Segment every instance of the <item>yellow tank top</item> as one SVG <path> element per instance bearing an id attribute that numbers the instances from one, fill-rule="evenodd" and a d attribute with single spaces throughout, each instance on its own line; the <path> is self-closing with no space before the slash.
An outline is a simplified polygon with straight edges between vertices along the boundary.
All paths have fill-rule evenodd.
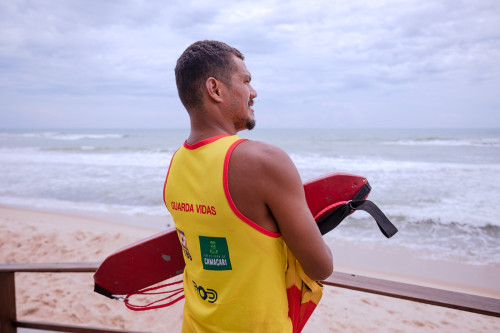
<path id="1" fill-rule="evenodd" d="M 292 332 L 292 325 L 288 315 L 288 308 L 285 277 L 286 265 L 286 247 L 280 235 L 264 229 L 241 214 L 233 203 L 229 193 L 227 177 L 229 161 L 233 149 L 243 140 L 236 136 L 218 136 L 190 145 L 186 143 L 175 153 L 170 165 L 164 191 L 164 199 L 167 207 L 173 217 L 183 251 L 186 264 L 183 279 L 186 302 L 184 309 L 183 332 Z"/>

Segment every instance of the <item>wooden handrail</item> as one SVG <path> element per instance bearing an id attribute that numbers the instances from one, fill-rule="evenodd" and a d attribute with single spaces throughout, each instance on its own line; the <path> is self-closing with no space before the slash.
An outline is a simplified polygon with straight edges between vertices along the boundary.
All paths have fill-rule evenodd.
<path id="1" fill-rule="evenodd" d="M 135 333 L 131 331 L 116 330 L 88 327 L 69 325 L 64 325 L 48 323 L 44 323 L 27 321 L 18 321 L 14 323 L 14 326 L 21 328 L 26 328 L 38 330 L 42 330 L 59 332 L 80 333 Z M 140 332 L 134 332 L 137 333 L 142 333 Z"/>
<path id="2" fill-rule="evenodd" d="M 96 271 L 99 265 L 99 262 L 89 262 L 87 263 L 31 263 L 21 264 L 17 263 L 9 264 L 0 264 L 0 303 L 0 333 L 16 333 L 18 327 L 49 331 L 77 333 L 129 333 L 132 331 L 105 329 L 84 326 L 64 325 L 51 323 L 24 321 L 18 321 L 16 314 L 15 287 L 15 273 L 92 273 Z"/>
<path id="3" fill-rule="evenodd" d="M 334 272 L 330 277 L 321 282 L 326 285 L 360 291 L 417 302 L 460 310 L 496 317 L 500 317 L 500 299 L 486 297 L 449 291 L 433 288 L 409 284 L 338 272 Z M 91 273 L 96 271 L 99 265 L 96 261 L 87 263 L 54 263 L 0 264 L 0 314 L 0 333 L 16 333 L 18 327 L 64 332 L 87 333 L 122 333 L 126 331 L 47 323 L 18 321 L 16 316 L 15 289 L 15 273 L 53 273 L 57 272 L 70 273 Z"/>
<path id="4" fill-rule="evenodd" d="M 334 272 L 329 278 L 322 282 L 322 284 L 343 288 L 401 299 L 443 307 L 476 313 L 496 317 L 500 317 L 500 299 L 462 293 L 434 288 L 415 285 L 380 279 L 339 272 Z"/>
<path id="5" fill-rule="evenodd" d="M 66 272 L 77 273 L 81 272 L 86 273 L 91 273 L 96 271 L 100 264 L 99 262 L 79 262 L 75 263 L 12 263 L 10 264 L 0 263 L 0 272 L 6 272 L 23 273 L 27 272 L 34 273 L 43 273 Z"/>

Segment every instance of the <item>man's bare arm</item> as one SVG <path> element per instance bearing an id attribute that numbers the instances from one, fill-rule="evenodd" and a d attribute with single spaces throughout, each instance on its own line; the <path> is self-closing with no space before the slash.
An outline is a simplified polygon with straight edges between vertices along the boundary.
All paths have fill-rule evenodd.
<path id="1" fill-rule="evenodd" d="M 279 231 L 287 245 L 298 260 L 306 273 L 311 279 L 322 280 L 330 276 L 333 270 L 333 258 L 330 250 L 324 241 L 314 219 L 309 210 L 306 202 L 302 182 L 295 166 L 287 154 L 277 147 L 260 142 L 252 141 L 245 141 L 236 148 L 231 158 L 229 176 L 230 192 L 237 207 L 248 218 L 270 231 Z"/>

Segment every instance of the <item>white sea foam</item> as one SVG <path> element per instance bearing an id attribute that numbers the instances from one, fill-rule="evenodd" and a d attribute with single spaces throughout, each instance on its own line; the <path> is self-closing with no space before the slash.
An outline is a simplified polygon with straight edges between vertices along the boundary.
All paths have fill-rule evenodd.
<path id="1" fill-rule="evenodd" d="M 365 176 L 373 187 L 369 198 L 377 204 L 401 231 L 390 241 L 439 257 L 455 257 L 465 261 L 500 264 L 500 206 L 494 204 L 494 200 L 500 196 L 500 157 L 498 150 L 500 134 L 494 131 L 482 136 L 476 131 L 462 131 L 457 135 L 439 135 L 434 131 L 421 131 L 414 135 L 406 131 L 342 132 L 338 134 L 334 131 L 264 131 L 263 139 L 286 148 L 304 180 L 315 178 L 335 171 Z M 166 213 L 162 197 L 163 184 L 171 157 L 183 140 L 186 131 L 96 131 L 48 131 L 0 132 L 0 204 L 27 206 L 46 209 L 60 209 L 157 216 Z M 374 222 L 364 212 L 357 212 L 333 232 L 346 239 L 380 242 L 382 236 Z"/>
<path id="2" fill-rule="evenodd" d="M 41 133 L 25 133 L 21 136 L 27 137 L 40 138 L 44 138 L 56 140 L 74 141 L 78 140 L 87 139 L 92 139 L 96 140 L 103 139 L 120 139 L 126 136 L 122 134 L 110 133 L 95 134 L 89 133 L 75 133 L 53 132 L 43 132 Z"/>
<path id="3" fill-rule="evenodd" d="M 2 162 L 24 164 L 38 164 L 43 167 L 45 165 L 73 165 L 80 167 L 85 165 L 90 166 L 138 166 L 167 167 L 173 154 L 174 153 L 146 151 L 136 151 L 126 152 L 114 151 L 106 153 L 102 153 L 94 146 L 84 146 L 76 148 L 45 151 L 34 147 L 15 149 L 0 149 Z M 78 151 L 85 151 L 84 155 Z"/>
<path id="4" fill-rule="evenodd" d="M 473 147 L 479 147 L 500 148 L 500 138 L 484 138 L 458 139 L 434 139 L 407 140 L 387 141 L 382 144 L 389 145 L 416 146 L 433 146 L 466 147 L 468 146 Z"/>

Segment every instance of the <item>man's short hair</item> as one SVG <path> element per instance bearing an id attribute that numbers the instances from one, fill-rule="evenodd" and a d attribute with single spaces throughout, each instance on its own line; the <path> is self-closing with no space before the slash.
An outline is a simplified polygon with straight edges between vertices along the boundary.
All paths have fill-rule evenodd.
<path id="1" fill-rule="evenodd" d="M 203 91 L 207 78 L 212 77 L 230 86 L 231 76 L 237 68 L 232 57 L 235 56 L 244 60 L 243 54 L 236 49 L 222 42 L 205 40 L 194 43 L 187 48 L 178 59 L 175 70 L 176 83 L 180 99 L 183 104 L 188 110 L 202 106 L 202 101 Z"/>

